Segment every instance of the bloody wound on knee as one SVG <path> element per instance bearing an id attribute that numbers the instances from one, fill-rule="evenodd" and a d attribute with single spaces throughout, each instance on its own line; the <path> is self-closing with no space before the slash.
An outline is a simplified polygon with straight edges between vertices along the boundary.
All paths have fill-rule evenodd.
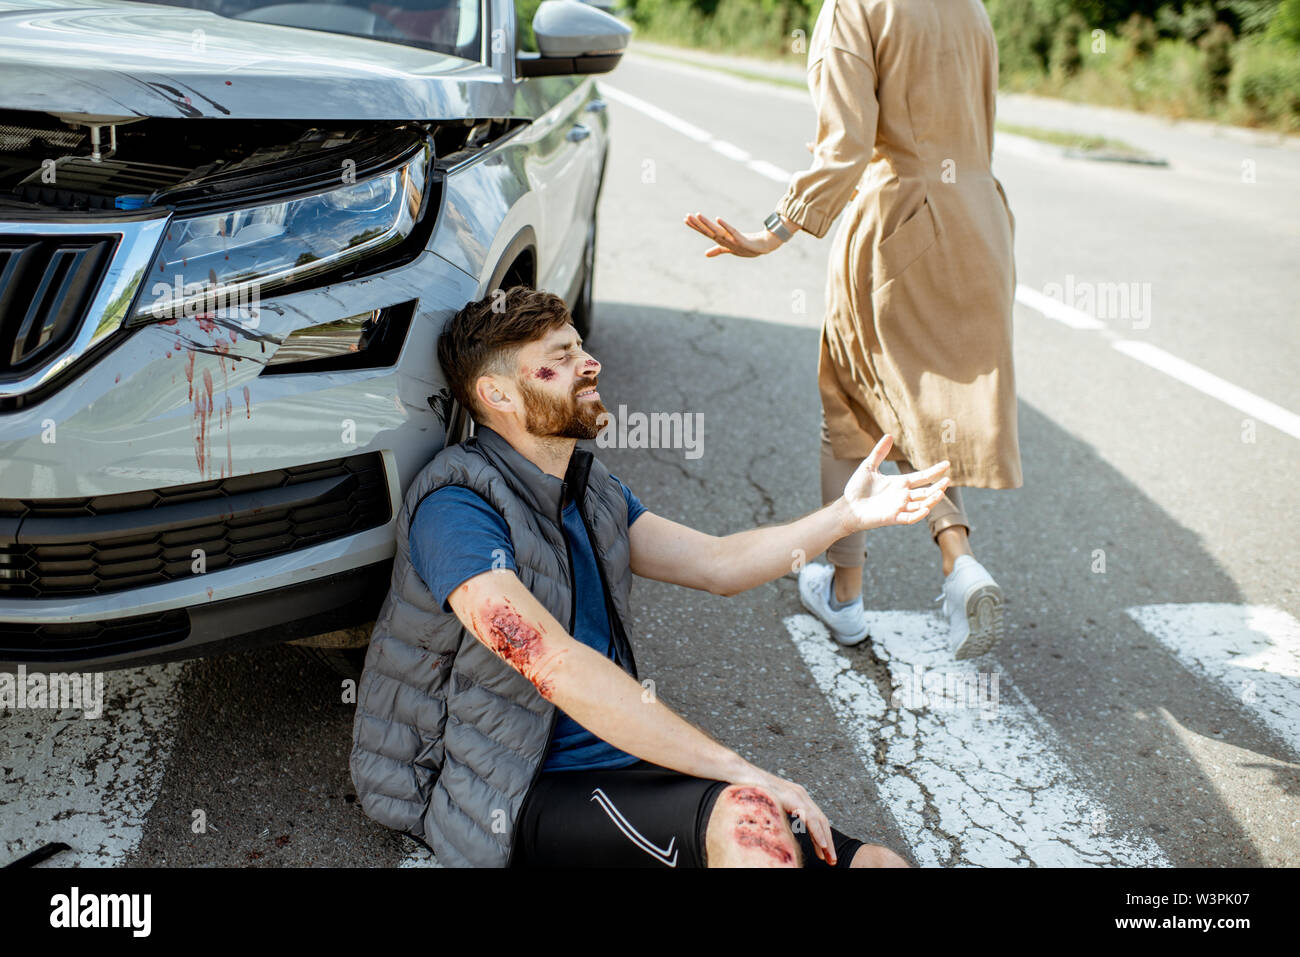
<path id="1" fill-rule="evenodd" d="M 744 787 L 727 793 L 726 797 L 737 809 L 740 816 L 733 829 L 733 837 L 738 845 L 758 849 L 782 865 L 789 865 L 795 861 L 789 838 L 784 829 L 784 819 L 773 800 L 761 790 L 751 787 Z"/>

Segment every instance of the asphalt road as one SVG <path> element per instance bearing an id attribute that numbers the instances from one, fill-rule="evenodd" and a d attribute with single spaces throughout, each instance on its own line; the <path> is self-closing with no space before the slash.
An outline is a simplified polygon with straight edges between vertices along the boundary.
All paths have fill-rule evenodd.
<path id="1" fill-rule="evenodd" d="M 871 533 L 866 581 L 873 642 L 845 653 L 803 612 L 792 577 L 728 599 L 645 581 L 634 589 L 637 661 L 661 698 L 751 761 L 805 784 L 839 829 L 890 845 L 920 865 L 1297 866 L 1300 856 L 1300 548 L 1296 546 L 1300 332 L 1300 164 L 1295 150 L 1127 116 L 1121 138 L 1165 155 L 1168 168 L 1091 162 L 1002 136 L 994 163 L 1017 219 L 1016 365 L 1024 489 L 967 492 L 975 550 L 1007 594 L 1008 637 L 992 656 L 958 666 L 947 660 L 933 602 L 941 583 L 937 552 L 922 527 Z M 632 54 L 604 81 L 614 138 L 600 211 L 595 327 L 587 344 L 604 364 L 600 390 L 609 409 L 701 416 L 698 447 L 597 449 L 651 510 L 716 534 L 791 519 L 818 507 L 815 372 L 829 242 L 802 236 L 762 260 L 705 259 L 706 242 L 680 221 L 697 210 L 754 229 L 785 191 L 780 174 L 806 165 L 815 119 L 805 93 Z M 0 727 L 0 842 L 8 859 L 54 839 L 74 846 L 49 863 L 201 865 L 429 864 L 412 843 L 362 816 L 346 769 L 353 715 L 332 673 L 283 648 L 110 675 L 105 719 L 95 722 L 19 714 Z M 1052 289 L 1109 283 L 1134 283 L 1146 311 L 1098 315 L 1077 300 L 1051 308 Z M 1108 125 L 1107 114 L 1019 99 L 1006 108 L 1016 123 Z M 935 676 L 986 689 L 978 704 L 914 692 Z"/>

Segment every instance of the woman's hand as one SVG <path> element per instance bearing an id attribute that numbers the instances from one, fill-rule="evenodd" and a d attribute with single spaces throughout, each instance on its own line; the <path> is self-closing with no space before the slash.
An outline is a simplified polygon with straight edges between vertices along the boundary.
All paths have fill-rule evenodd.
<path id="1" fill-rule="evenodd" d="M 685 217 L 684 223 L 718 244 L 705 251 L 705 256 L 712 257 L 726 253 L 748 258 L 759 256 L 772 251 L 782 245 L 782 240 L 770 231 L 765 229 L 752 233 L 743 233 L 728 224 L 719 217 L 715 222 L 698 213 Z"/>
<path id="2" fill-rule="evenodd" d="M 886 434 L 851 477 L 845 487 L 844 496 L 852 531 L 919 522 L 937 504 L 949 483 L 950 463 L 946 460 L 924 470 L 897 475 L 884 475 L 878 471 L 892 445 L 892 436 Z"/>

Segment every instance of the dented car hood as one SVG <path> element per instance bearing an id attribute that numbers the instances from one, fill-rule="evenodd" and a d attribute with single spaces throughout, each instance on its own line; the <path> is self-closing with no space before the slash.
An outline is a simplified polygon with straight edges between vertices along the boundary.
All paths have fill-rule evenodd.
<path id="1" fill-rule="evenodd" d="M 121 0 L 0 0 L 0 108 L 113 117 L 200 117 L 254 119 L 432 120 L 508 114 L 515 100 L 509 84 L 492 68 L 448 55 L 391 42 L 227 18 L 206 11 Z"/>

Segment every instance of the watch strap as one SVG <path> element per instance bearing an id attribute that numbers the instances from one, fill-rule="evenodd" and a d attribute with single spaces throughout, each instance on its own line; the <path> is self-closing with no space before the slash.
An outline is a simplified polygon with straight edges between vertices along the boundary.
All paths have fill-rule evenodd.
<path id="1" fill-rule="evenodd" d="M 788 228 L 783 225 L 781 214 L 777 211 L 773 211 L 764 221 L 765 227 L 776 235 L 784 242 L 790 240 L 793 235 Z"/>

